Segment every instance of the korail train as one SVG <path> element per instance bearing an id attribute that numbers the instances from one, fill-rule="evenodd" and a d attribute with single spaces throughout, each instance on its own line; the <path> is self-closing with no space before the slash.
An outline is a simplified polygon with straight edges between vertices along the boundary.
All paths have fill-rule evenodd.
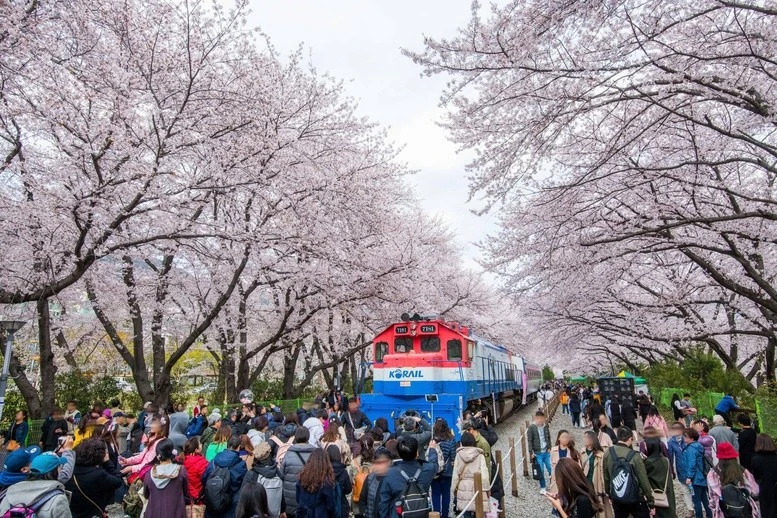
<path id="1" fill-rule="evenodd" d="M 410 316 L 404 313 L 401 322 L 392 324 L 374 338 L 373 387 L 373 393 L 360 394 L 361 408 L 372 420 L 380 416 L 387 417 L 391 425 L 408 410 L 414 410 L 432 422 L 437 418 L 444 418 L 455 431 L 465 409 L 485 406 L 496 421 L 536 398 L 542 382 L 541 368 L 526 361 L 522 356 L 474 334 L 466 327 L 454 322 L 447 322 L 435 317 Z"/>

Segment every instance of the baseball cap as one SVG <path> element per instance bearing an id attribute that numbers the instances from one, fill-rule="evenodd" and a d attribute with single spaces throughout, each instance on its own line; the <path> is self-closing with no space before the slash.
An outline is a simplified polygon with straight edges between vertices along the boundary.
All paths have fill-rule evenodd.
<path id="1" fill-rule="evenodd" d="M 18 473 L 31 462 L 42 453 L 40 447 L 36 446 L 30 446 L 24 449 L 20 448 L 10 453 L 6 458 L 4 465 L 4 469 L 10 472 Z"/>
<path id="2" fill-rule="evenodd" d="M 65 464 L 69 461 L 65 458 L 57 455 L 51 452 L 46 452 L 36 457 L 32 462 L 30 466 L 30 472 L 33 474 L 40 475 L 48 473 L 60 466 Z"/>
<path id="3" fill-rule="evenodd" d="M 258 444 L 254 449 L 253 455 L 254 459 L 260 461 L 266 459 L 270 456 L 271 452 L 271 447 L 267 442 L 263 442 Z"/>

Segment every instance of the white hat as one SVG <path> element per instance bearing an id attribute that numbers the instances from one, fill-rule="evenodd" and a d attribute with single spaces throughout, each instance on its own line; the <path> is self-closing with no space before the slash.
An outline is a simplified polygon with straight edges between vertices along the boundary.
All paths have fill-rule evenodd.
<path id="1" fill-rule="evenodd" d="M 720 415 L 716 415 L 718 414 L 714 415 L 712 420 L 714 425 L 721 425 L 725 424 L 725 418 Z"/>

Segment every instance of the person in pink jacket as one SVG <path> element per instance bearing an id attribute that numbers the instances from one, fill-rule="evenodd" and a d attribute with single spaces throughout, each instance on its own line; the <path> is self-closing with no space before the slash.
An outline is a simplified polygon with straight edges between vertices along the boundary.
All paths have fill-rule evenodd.
<path id="1" fill-rule="evenodd" d="M 648 414 L 644 422 L 644 427 L 646 428 L 652 426 L 656 431 L 663 442 L 666 443 L 670 435 L 668 426 L 664 418 L 660 414 L 656 406 L 654 405 L 649 408 Z"/>
<path id="2" fill-rule="evenodd" d="M 150 422 L 150 432 L 143 440 L 144 449 L 134 456 L 127 458 L 119 458 L 119 462 L 124 468 L 120 471 L 124 474 L 130 475 L 131 483 L 136 476 L 142 476 L 151 464 L 156 459 L 156 446 L 159 441 L 167 437 L 169 426 L 169 422 L 166 416 L 162 415 L 155 415 Z"/>
<path id="3" fill-rule="evenodd" d="M 721 442 L 717 447 L 717 453 L 718 463 L 715 468 L 710 470 L 707 476 L 709 502 L 713 518 L 725 518 L 726 497 L 731 496 L 737 500 L 745 500 L 749 502 L 753 518 L 761 518 L 760 507 L 756 501 L 760 493 L 759 487 L 752 474 L 741 466 L 738 460 L 738 453 L 729 442 Z M 724 491 L 724 487 L 729 485 L 733 486 Z M 731 502 L 738 507 L 740 502 Z"/>

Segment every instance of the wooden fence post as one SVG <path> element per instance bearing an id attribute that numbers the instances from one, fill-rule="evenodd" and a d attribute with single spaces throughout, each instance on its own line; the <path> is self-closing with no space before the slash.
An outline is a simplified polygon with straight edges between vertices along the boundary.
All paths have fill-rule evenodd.
<path id="1" fill-rule="evenodd" d="M 474 487 L 476 492 L 475 503 L 475 514 L 476 518 L 483 518 L 484 514 L 484 495 L 483 490 L 482 477 L 481 473 L 478 471 L 474 473 Z"/>
<path id="2" fill-rule="evenodd" d="M 521 445 L 523 460 L 523 465 L 524 477 L 529 477 L 529 455 L 527 454 L 528 448 L 527 449 L 526 433 L 527 435 L 526 427 L 522 427 L 521 434 Z"/>
<path id="3" fill-rule="evenodd" d="M 511 478 L 511 483 L 512 493 L 513 497 L 518 497 L 518 477 L 517 473 L 516 450 L 516 444 L 514 438 L 510 437 L 509 441 L 510 447 L 510 456 Z"/>
<path id="4" fill-rule="evenodd" d="M 503 464 L 502 451 L 500 450 L 496 450 L 495 457 L 497 465 L 498 473 L 500 473 L 503 481 L 503 488 L 504 486 L 504 478 L 505 480 Z M 505 490 L 502 491 L 502 496 L 499 501 L 499 507 L 500 509 L 499 514 L 499 518 L 505 518 L 505 511 L 504 496 Z"/>

